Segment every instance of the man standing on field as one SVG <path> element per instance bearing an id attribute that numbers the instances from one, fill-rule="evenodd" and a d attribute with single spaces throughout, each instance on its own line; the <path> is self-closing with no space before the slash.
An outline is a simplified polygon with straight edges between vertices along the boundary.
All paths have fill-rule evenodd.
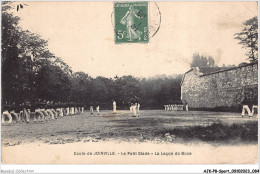
<path id="1" fill-rule="evenodd" d="M 100 109 L 99 106 L 99 104 L 96 108 L 96 109 L 98 116 L 100 112 L 99 109 Z"/>
<path id="2" fill-rule="evenodd" d="M 16 110 L 17 105 L 16 105 L 14 102 L 12 106 L 11 104 L 10 110 L 10 114 L 16 118 L 16 122 L 18 123 L 19 122 L 19 118 L 18 115 L 15 110 Z"/>
<path id="3" fill-rule="evenodd" d="M 115 115 L 116 111 L 116 103 L 117 102 L 113 101 L 113 112 Z"/>
<path id="4" fill-rule="evenodd" d="M 93 115 L 94 110 L 93 109 L 93 105 L 91 103 L 90 110 L 90 114 Z"/>
<path id="5" fill-rule="evenodd" d="M 10 113 L 9 114 L 10 106 L 8 104 L 4 104 L 3 106 L 2 104 L 2 123 L 3 125 L 5 121 L 5 117 L 8 117 L 8 124 L 11 125 L 12 121 L 12 117 Z"/>
<path id="6" fill-rule="evenodd" d="M 132 106 L 133 111 L 132 116 L 135 117 L 137 116 L 137 103 L 133 104 L 133 108 Z"/>
<path id="7" fill-rule="evenodd" d="M 83 115 L 84 112 L 84 104 L 81 104 L 81 111 Z"/>
<path id="8" fill-rule="evenodd" d="M 137 103 L 137 117 L 141 116 L 140 115 L 140 103 Z"/>

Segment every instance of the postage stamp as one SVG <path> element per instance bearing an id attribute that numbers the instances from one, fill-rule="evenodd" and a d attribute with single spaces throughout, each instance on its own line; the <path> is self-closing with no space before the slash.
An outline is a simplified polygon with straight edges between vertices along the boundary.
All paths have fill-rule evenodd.
<path id="1" fill-rule="evenodd" d="M 115 2 L 114 5 L 115 26 L 114 31 L 115 29 L 115 43 L 119 44 L 122 43 L 147 43 L 149 42 L 148 21 L 148 2 Z"/>

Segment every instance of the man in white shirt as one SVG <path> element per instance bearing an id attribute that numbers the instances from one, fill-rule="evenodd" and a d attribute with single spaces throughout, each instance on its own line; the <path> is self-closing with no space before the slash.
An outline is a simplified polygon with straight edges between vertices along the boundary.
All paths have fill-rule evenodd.
<path id="1" fill-rule="evenodd" d="M 116 111 L 116 101 L 113 101 L 113 112 L 115 115 Z"/>
<path id="2" fill-rule="evenodd" d="M 96 108 L 96 109 L 98 116 L 100 112 L 99 109 L 99 104 Z"/>
<path id="3" fill-rule="evenodd" d="M 90 114 L 93 115 L 93 106 L 91 104 L 90 109 Z"/>
<path id="4" fill-rule="evenodd" d="M 137 116 L 137 103 L 133 104 L 132 108 L 133 110 L 132 116 L 135 117 Z"/>
<path id="5" fill-rule="evenodd" d="M 140 115 L 140 103 L 137 103 L 137 117 L 141 116 Z"/>

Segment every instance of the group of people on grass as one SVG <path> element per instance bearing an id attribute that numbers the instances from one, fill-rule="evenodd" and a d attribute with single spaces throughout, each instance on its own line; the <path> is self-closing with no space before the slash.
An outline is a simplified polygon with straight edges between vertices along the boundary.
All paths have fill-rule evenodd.
<path id="1" fill-rule="evenodd" d="M 90 107 L 90 114 L 93 115 L 94 113 L 94 106 L 92 104 Z M 100 106 L 98 104 L 96 107 L 97 115 L 101 114 L 100 113 Z"/>
<path id="2" fill-rule="evenodd" d="M 188 105 L 187 104 L 184 106 L 185 105 L 174 104 L 170 104 L 168 105 L 164 105 L 165 111 L 180 111 L 184 110 L 184 107 L 185 107 L 185 110 L 188 111 Z"/>
<path id="3" fill-rule="evenodd" d="M 140 115 L 140 104 L 138 99 L 136 96 L 133 98 L 131 98 L 130 102 L 129 106 L 130 104 L 130 112 L 133 118 L 134 117 L 139 117 Z"/>
<path id="4" fill-rule="evenodd" d="M 132 115 L 132 117 L 139 117 L 140 115 L 140 103 L 131 103 L 130 110 L 130 111 Z"/>
<path id="5" fill-rule="evenodd" d="M 258 117 L 258 99 L 256 98 L 254 99 L 245 99 L 241 102 L 242 106 L 242 112 L 241 114 L 242 118 L 247 115 L 245 114 L 247 113 L 249 118 L 252 118 L 255 113 L 257 112 L 256 117 L 257 119 Z M 179 109 L 182 110 L 183 110 L 184 107 L 186 111 L 189 111 L 188 105 L 189 104 L 185 103 L 182 105 L 164 105 L 165 109 L 165 111 L 169 111 L 176 110 L 175 108 L 174 110 L 174 106 L 178 108 L 178 106 L 183 109 Z"/>
<path id="6" fill-rule="evenodd" d="M 61 102 L 56 103 L 47 101 L 42 101 L 38 101 L 33 103 L 28 102 L 20 104 L 18 104 L 14 103 L 10 105 L 6 103 L 2 105 L 2 124 L 4 124 L 6 119 L 8 119 L 8 124 L 12 123 L 14 117 L 17 123 L 21 121 L 24 122 L 29 123 L 31 118 L 33 118 L 34 122 L 40 122 L 44 123 L 47 121 L 51 120 L 55 120 L 59 117 L 75 115 L 83 114 L 86 107 L 84 104 L 76 103 L 59 103 Z M 137 101 L 133 100 L 132 100 L 130 104 L 130 111 L 133 117 L 139 117 L 140 115 L 140 105 Z M 94 107 L 92 103 L 90 106 L 90 115 L 94 115 Z M 113 112 L 115 115 L 116 111 L 116 101 L 113 101 Z M 96 110 L 98 116 L 100 113 L 100 106 L 96 104 Z"/>
<path id="7" fill-rule="evenodd" d="M 258 105 L 243 105 L 242 112 L 241 116 L 242 115 L 243 118 L 246 114 L 246 111 L 247 113 L 250 119 L 251 118 L 252 118 L 254 114 L 254 113 L 258 111 Z M 250 106 L 252 109 L 253 110 L 250 110 Z M 258 115 L 255 116 L 258 118 Z"/>
<path id="8" fill-rule="evenodd" d="M 132 98 L 129 104 L 130 112 L 133 118 L 134 117 L 139 117 L 140 115 L 140 103 L 137 101 L 139 100 L 133 99 Z M 116 105 L 116 101 L 113 101 L 113 114 L 116 114 L 116 110 L 117 106 Z"/>
<path id="9" fill-rule="evenodd" d="M 75 103 L 59 103 L 61 102 L 56 103 L 47 101 L 39 101 L 32 103 L 28 102 L 20 104 L 18 104 L 14 103 L 10 105 L 6 103 L 2 105 L 2 123 L 3 125 L 7 117 L 8 119 L 8 124 L 12 124 L 13 117 L 15 118 L 17 123 L 21 121 L 29 123 L 30 122 L 30 118 L 33 118 L 34 122 L 38 121 L 43 123 L 49 120 L 55 120 L 59 117 L 67 116 L 68 115 L 83 114 L 84 112 L 84 106 L 83 104 Z"/>
<path id="10" fill-rule="evenodd" d="M 47 101 L 40 101 L 33 103 L 26 103 L 18 104 L 14 103 L 10 105 L 6 104 L 6 103 L 2 105 L 2 124 L 4 124 L 6 118 L 8 118 L 8 124 L 12 124 L 13 116 L 16 120 L 16 123 L 20 121 L 29 123 L 31 118 L 33 118 L 34 122 L 40 121 L 40 122 L 44 123 L 45 121 L 58 119 L 56 118 L 60 117 L 74 115 L 79 114 L 83 114 L 85 108 L 84 104 L 76 103 L 59 103 L 61 102 L 56 103 Z M 131 99 L 130 104 L 129 102 L 130 108 L 130 112 L 133 117 L 140 117 L 140 104 L 137 99 Z M 243 105 L 242 110 L 242 117 L 244 117 L 247 112 L 250 119 L 254 114 L 254 112 L 257 111 L 258 107 L 257 105 L 247 103 Z M 173 110 L 173 105 L 165 105 L 165 111 Z M 113 101 L 113 113 L 116 114 L 116 101 Z M 94 107 L 92 104 L 90 107 L 90 114 L 93 115 L 94 113 Z M 98 116 L 100 113 L 100 108 L 97 104 L 96 109 Z M 185 111 L 188 111 L 187 107 Z M 249 108 L 252 107 L 252 110 Z"/>

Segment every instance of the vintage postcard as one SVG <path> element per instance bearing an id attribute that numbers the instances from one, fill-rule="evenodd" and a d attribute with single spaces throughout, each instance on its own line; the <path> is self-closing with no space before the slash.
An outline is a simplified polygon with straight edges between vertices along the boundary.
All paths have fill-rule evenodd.
<path id="1" fill-rule="evenodd" d="M 6 164 L 258 164 L 258 3 L 253 1 L 249 2 L 197 2 L 115 1 L 105 2 L 17 1 L 2 1 L 1 28 L 2 35 L 1 64 L 1 163 Z M 248 172 L 260 172 L 256 169 Z"/>

